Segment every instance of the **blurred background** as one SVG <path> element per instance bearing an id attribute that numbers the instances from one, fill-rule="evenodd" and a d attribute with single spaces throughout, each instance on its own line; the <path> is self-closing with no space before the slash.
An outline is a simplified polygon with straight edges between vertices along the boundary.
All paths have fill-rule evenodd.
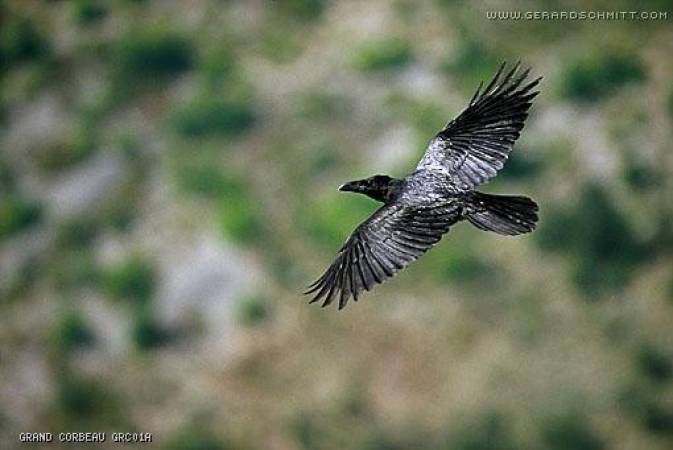
<path id="1" fill-rule="evenodd" d="M 673 449 L 673 13 L 669 2 L 550 3 L 377 0 L 367 2 L 314 0 L 261 1 L 2 1 L 0 49 L 0 448 L 14 448 L 20 431 L 152 431 L 155 449 L 459 449 Z M 508 239 L 459 223 L 434 250 L 395 278 L 341 311 L 309 306 L 301 291 L 325 269 L 352 229 L 378 207 L 374 200 L 336 192 L 340 183 L 381 172 L 400 177 L 412 170 L 432 135 L 463 108 L 481 79 L 490 79 L 500 62 L 521 60 L 545 80 L 508 165 L 484 191 L 529 195 L 541 205 L 541 227 L 531 235 Z M 486 19 L 486 10 L 667 10 L 668 19 L 649 21 L 498 21 Z"/>

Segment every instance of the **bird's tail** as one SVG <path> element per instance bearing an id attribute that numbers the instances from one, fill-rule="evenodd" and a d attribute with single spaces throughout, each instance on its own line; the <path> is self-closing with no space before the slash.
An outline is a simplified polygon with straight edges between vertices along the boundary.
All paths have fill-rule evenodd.
<path id="1" fill-rule="evenodd" d="M 504 235 L 517 235 L 527 233 L 535 229 L 538 218 L 538 206 L 531 198 L 520 196 L 494 195 L 475 192 L 470 205 L 466 208 L 465 217 L 475 226 L 480 229 Z"/>

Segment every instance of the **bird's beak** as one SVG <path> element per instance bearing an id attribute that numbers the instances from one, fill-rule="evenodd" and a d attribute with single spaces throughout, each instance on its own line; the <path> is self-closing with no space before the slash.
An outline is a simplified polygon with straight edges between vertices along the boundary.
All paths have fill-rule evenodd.
<path id="1" fill-rule="evenodd" d="M 339 191 L 353 192 L 357 192 L 359 191 L 359 187 L 357 183 L 353 182 L 349 182 L 349 183 L 342 184 L 339 188 L 338 187 Z"/>

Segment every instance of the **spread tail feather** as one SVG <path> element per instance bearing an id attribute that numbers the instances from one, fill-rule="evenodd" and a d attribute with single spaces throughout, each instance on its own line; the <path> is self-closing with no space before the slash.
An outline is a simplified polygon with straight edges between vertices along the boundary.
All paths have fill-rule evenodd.
<path id="1" fill-rule="evenodd" d="M 527 233 L 535 229 L 538 218 L 538 206 L 531 198 L 519 196 L 495 195 L 476 192 L 470 206 L 465 212 L 465 216 L 476 228 L 504 235 L 517 235 Z"/>

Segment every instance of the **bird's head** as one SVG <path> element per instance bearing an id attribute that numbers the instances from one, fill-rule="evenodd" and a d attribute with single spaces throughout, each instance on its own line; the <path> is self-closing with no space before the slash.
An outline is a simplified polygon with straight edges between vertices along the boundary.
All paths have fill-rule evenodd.
<path id="1" fill-rule="evenodd" d="M 366 195 L 378 201 L 385 202 L 388 200 L 391 192 L 392 182 L 394 179 L 386 175 L 376 175 L 369 178 L 349 182 L 344 184 L 339 187 L 339 191 L 343 191 L 359 193 Z"/>

